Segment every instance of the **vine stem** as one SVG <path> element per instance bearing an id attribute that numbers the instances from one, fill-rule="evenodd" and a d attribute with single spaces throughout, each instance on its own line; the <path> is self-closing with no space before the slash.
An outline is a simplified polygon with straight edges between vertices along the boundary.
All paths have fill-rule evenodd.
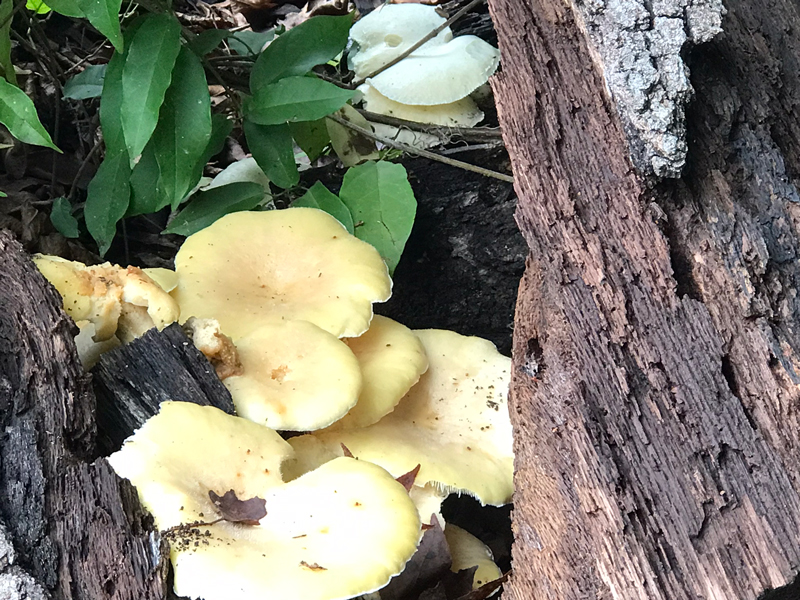
<path id="1" fill-rule="evenodd" d="M 407 57 L 426 43 L 437 36 L 441 32 L 459 19 L 465 14 L 480 4 L 484 3 L 487 0 L 474 0 L 463 7 L 441 25 L 433 30 L 395 58 L 377 69 L 366 76 L 351 83 L 352 88 L 358 87 L 368 79 L 377 75 L 388 69 Z"/>
<path id="2" fill-rule="evenodd" d="M 514 183 L 513 177 L 502 173 L 443 156 L 426 150 L 416 148 L 407 144 L 393 140 L 370 131 L 334 114 L 326 117 L 360 134 L 380 142 L 387 146 L 404 152 L 422 157 L 478 174 L 510 183 Z"/>

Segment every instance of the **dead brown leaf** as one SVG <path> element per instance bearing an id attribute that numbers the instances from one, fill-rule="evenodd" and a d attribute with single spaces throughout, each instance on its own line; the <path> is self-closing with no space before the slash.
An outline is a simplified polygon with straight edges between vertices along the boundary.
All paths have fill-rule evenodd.
<path id="1" fill-rule="evenodd" d="M 223 519 L 230 522 L 239 523 L 249 525 L 257 525 L 261 518 L 267 515 L 266 506 L 266 502 L 263 498 L 255 497 L 245 500 L 240 500 L 237 496 L 234 490 L 229 490 L 222 497 L 210 490 L 208 494 L 212 502 L 216 507 Z"/>

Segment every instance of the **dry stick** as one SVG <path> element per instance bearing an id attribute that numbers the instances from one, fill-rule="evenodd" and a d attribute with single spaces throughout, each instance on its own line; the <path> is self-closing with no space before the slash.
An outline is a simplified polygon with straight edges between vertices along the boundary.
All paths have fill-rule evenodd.
<path id="1" fill-rule="evenodd" d="M 368 79 L 375 76 L 398 63 L 429 41 L 438 35 L 439 33 L 459 19 L 465 14 L 480 4 L 487 0 L 474 0 L 462 8 L 441 25 L 432 31 L 395 58 L 364 77 L 352 83 L 351 87 L 355 88 L 363 83 Z"/>
<path id="2" fill-rule="evenodd" d="M 485 143 L 495 143 L 498 147 L 502 145 L 502 136 L 499 128 L 457 127 L 449 127 L 426 124 L 372 112 L 365 110 L 357 109 L 368 121 L 431 134 L 449 141 L 454 137 L 458 137 L 468 142 Z"/>
<path id="3" fill-rule="evenodd" d="M 70 201 L 74 198 L 78 183 L 92 158 L 99 150 L 102 145 L 102 141 L 99 138 L 98 140 L 86 156 L 79 167 L 74 178 L 69 191 L 68 198 Z"/>
<path id="4" fill-rule="evenodd" d="M 510 183 L 514 182 L 513 177 L 488 169 L 453 159 L 448 158 L 435 153 L 420 149 L 411 146 L 374 133 L 334 114 L 326 117 L 360 134 L 372 139 L 376 140 L 389 147 L 432 160 L 451 166 Z"/>

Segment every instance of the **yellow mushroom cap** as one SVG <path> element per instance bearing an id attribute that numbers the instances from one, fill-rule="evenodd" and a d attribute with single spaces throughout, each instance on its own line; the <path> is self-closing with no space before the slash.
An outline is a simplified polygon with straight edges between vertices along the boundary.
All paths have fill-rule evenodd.
<path id="1" fill-rule="evenodd" d="M 208 496 L 209 490 L 222 494 L 232 488 L 240 500 L 263 495 L 265 490 L 282 483 L 281 464 L 294 453 L 292 448 L 274 431 L 247 420 L 228 415 L 216 408 L 183 402 L 163 402 L 157 416 L 151 418 L 108 459 L 117 474 L 132 481 L 137 488 L 144 505 L 153 515 L 161 530 L 192 521 L 213 519 L 214 507 Z"/>
<path id="2" fill-rule="evenodd" d="M 444 533 L 452 558 L 451 571 L 456 572 L 470 568 L 477 567 L 473 577 L 473 590 L 478 588 L 489 582 L 500 578 L 503 574 L 495 563 L 491 550 L 479 539 L 463 529 L 452 524 L 447 524 Z"/>
<path id="3" fill-rule="evenodd" d="M 509 502 L 513 491 L 513 464 L 512 431 L 507 406 L 507 394 L 510 378 L 511 360 L 499 354 L 492 343 L 479 338 L 462 336 L 449 331 L 425 330 L 416 332 L 422 341 L 429 359 L 428 371 L 391 412 L 375 424 L 365 428 L 318 432 L 289 440 L 297 454 L 297 462 L 290 467 L 295 472 L 307 471 L 331 454 L 342 455 L 340 444 L 346 445 L 355 457 L 378 464 L 397 477 L 421 465 L 416 481 L 420 485 L 431 482 L 446 490 L 469 493 L 484 504 L 501 505 Z"/>
<path id="4" fill-rule="evenodd" d="M 165 291 L 169 293 L 177 286 L 177 274 L 174 270 L 158 267 L 151 268 L 144 268 L 141 270 Z"/>
<path id="5" fill-rule="evenodd" d="M 358 361 L 348 346 L 333 335 L 306 321 L 285 321 L 261 326 L 252 333 L 239 339 L 236 343 L 243 374 L 229 377 L 223 382 L 230 392 L 238 414 L 245 418 L 277 430 L 298 431 L 313 431 L 329 425 L 347 413 L 356 404 L 362 385 L 362 376 Z"/>
<path id="6" fill-rule="evenodd" d="M 98 342 L 107 340 L 115 335 L 121 310 L 121 300 L 122 290 L 111 282 L 95 278 L 82 263 L 66 260 L 56 256 L 36 255 L 33 260 L 39 270 L 57 290 L 62 297 L 64 310 L 74 321 L 90 321 L 95 327 L 94 340 Z"/>
<path id="7" fill-rule="evenodd" d="M 91 266 L 54 256 L 38 255 L 33 258 L 38 268 L 60 293 L 64 302 L 64 310 L 76 321 L 89 320 L 95 327 L 94 341 L 109 340 L 120 329 L 121 337 L 127 340 L 140 335 L 152 327 L 162 328 L 179 319 L 179 305 L 155 282 L 138 267 L 121 267 L 107 263 Z"/>
<path id="8" fill-rule="evenodd" d="M 265 323 L 281 320 L 306 320 L 337 336 L 358 336 L 366 330 L 372 317 L 372 303 L 387 300 L 391 293 L 391 283 L 386 266 L 375 248 L 349 234 L 337 220 L 318 209 L 297 207 L 263 212 L 239 212 L 230 214 L 185 240 L 175 259 L 179 282 L 173 293 L 185 317 L 216 318 L 223 332 L 237 340 Z"/>
<path id="9" fill-rule="evenodd" d="M 348 458 L 338 458 L 301 478 L 265 493 L 267 513 L 258 526 L 242 533 L 242 526 L 222 523 L 221 531 L 212 526 L 209 546 L 182 552 L 175 559 L 175 591 L 180 596 L 201 597 L 205 600 L 251 600 L 255 598 L 296 598 L 306 600 L 333 600 L 349 598 L 374 591 L 386 585 L 392 576 L 399 574 L 415 551 L 420 533 L 419 516 L 404 488 L 382 469 L 373 464 Z"/>
<path id="10" fill-rule="evenodd" d="M 441 513 L 441 505 L 448 495 L 433 484 L 429 483 L 423 486 L 413 485 L 408 493 L 417 508 L 422 523 L 433 524 L 430 518 L 434 515 L 443 529 L 446 525 L 444 519 Z"/>
<path id="11" fill-rule="evenodd" d="M 428 368 L 428 362 L 424 347 L 418 337 L 407 327 L 389 318 L 375 315 L 368 331 L 357 338 L 348 338 L 344 340 L 358 360 L 363 378 L 363 386 L 356 405 L 342 418 L 331 425 L 332 429 L 363 427 L 374 423 L 393 410 L 405 393 L 418 381 L 420 376 Z"/>
<path id="12" fill-rule="evenodd" d="M 171 556 L 175 572 L 175 591 L 178 595 L 207 600 L 250 600 L 254 598 L 301 598 L 305 600 L 331 600 L 349 598 L 380 588 L 401 571 L 416 548 L 421 533 L 418 514 L 404 487 L 378 466 L 348 458 L 339 458 L 286 485 L 279 480 L 280 464 L 292 450 L 273 430 L 208 407 L 169 402 L 109 459 L 116 472 L 136 484 L 142 503 L 152 512 L 160 529 L 201 520 L 209 522 L 220 516 L 208 496 L 209 489 L 221 495 L 232 488 L 239 500 L 265 499 L 266 514 L 255 524 L 220 522 L 170 532 Z"/>

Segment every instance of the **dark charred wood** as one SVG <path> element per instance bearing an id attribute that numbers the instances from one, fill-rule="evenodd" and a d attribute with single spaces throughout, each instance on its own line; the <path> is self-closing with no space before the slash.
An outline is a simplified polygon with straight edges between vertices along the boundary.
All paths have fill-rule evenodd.
<path id="1" fill-rule="evenodd" d="M 414 227 L 401 261 L 394 274 L 393 296 L 387 304 L 375 306 L 377 312 L 394 318 L 415 329 L 428 328 L 452 329 L 466 335 L 476 335 L 492 340 L 504 354 L 509 354 L 515 300 L 527 249 L 513 218 L 517 200 L 510 184 L 422 159 L 408 159 L 404 163 L 419 203 Z M 504 151 L 476 152 L 461 159 L 504 172 L 508 162 Z"/>
<path id="2" fill-rule="evenodd" d="M 161 403 L 168 400 L 190 402 L 206 406 L 214 406 L 230 414 L 234 414 L 234 407 L 228 390 L 221 382 L 209 362 L 187 337 L 178 324 L 173 324 L 160 331 L 152 329 L 136 340 L 102 355 L 98 363 L 92 370 L 94 391 L 97 398 L 98 443 L 102 454 L 109 454 L 119 449 L 123 441 L 159 410 Z"/>
<path id="3" fill-rule="evenodd" d="M 103 458 L 90 464 L 85 461 L 95 455 L 95 403 L 87 375 L 82 370 L 72 338 L 77 328 L 61 309 L 61 298 L 40 274 L 9 232 L 0 232 L 0 451 L 0 589 L 4 600 L 28 600 L 50 597 L 60 600 L 92 600 L 105 599 L 154 600 L 164 598 L 168 552 L 130 485 L 117 477 Z"/>

